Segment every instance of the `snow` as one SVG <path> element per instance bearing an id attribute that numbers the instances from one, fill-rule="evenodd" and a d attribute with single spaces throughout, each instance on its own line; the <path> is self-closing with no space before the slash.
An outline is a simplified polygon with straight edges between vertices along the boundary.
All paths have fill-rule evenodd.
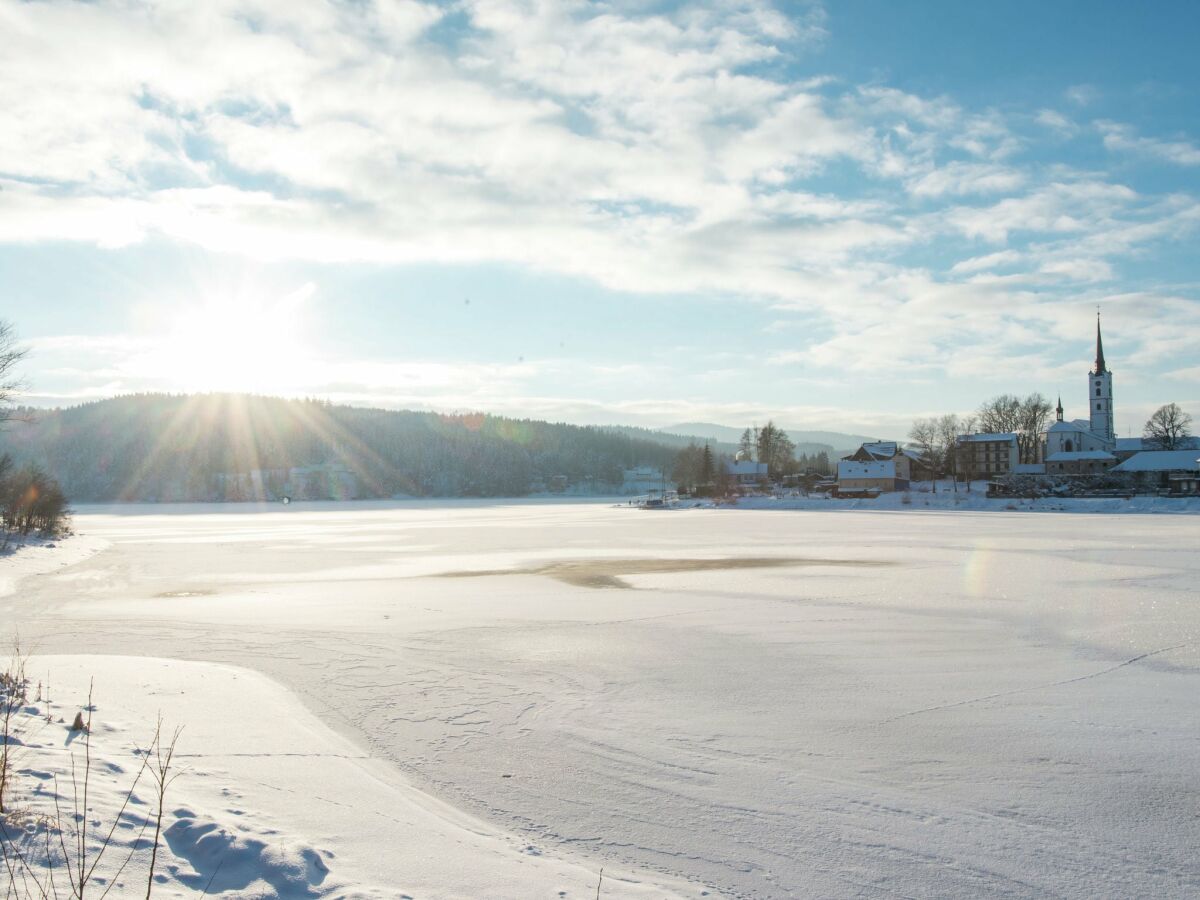
<path id="1" fill-rule="evenodd" d="M 28 705 L 17 766 L 23 775 L 11 800 L 30 818 L 55 812 L 72 809 L 71 755 L 80 781 L 84 764 L 83 737 L 67 730 L 76 710 L 83 709 L 93 681 L 90 806 L 102 837 L 132 784 L 161 712 L 166 735 L 182 725 L 175 761 L 179 777 L 169 785 L 154 894 L 163 898 L 211 895 L 287 897 L 592 897 L 599 873 L 544 855 L 535 845 L 505 834 L 412 788 L 386 766 L 325 726 L 284 688 L 256 672 L 228 665 L 128 656 L 51 655 L 32 658 L 26 668 L 32 681 L 51 684 L 54 722 L 46 723 L 44 702 Z M 156 799 L 151 779 L 143 774 L 96 876 L 101 892 L 136 845 L 141 847 L 117 880 L 117 897 L 145 892 Z M 613 896 L 662 897 L 674 893 L 659 886 L 639 884 L 609 868 L 604 879 Z M 25 851 L 43 846 L 35 829 Z"/>
<path id="2" fill-rule="evenodd" d="M 809 496 L 750 496 L 739 498 L 730 508 L 763 511 L 862 512 L 923 512 L 1070 513 L 1127 515 L 1136 514 L 1177 514 L 1190 515 L 1200 513 L 1200 496 L 1166 497 L 1139 495 L 1126 499 L 1118 497 L 1101 498 L 1049 497 L 1030 499 L 1012 497 L 990 498 L 986 496 L 987 482 L 974 481 L 970 492 L 962 485 L 955 491 L 949 482 L 941 482 L 936 493 L 930 490 L 928 482 L 919 483 L 909 491 L 885 492 L 875 498 L 841 499 L 814 494 Z M 706 508 L 718 505 L 704 500 L 696 505 Z"/>
<path id="3" fill-rule="evenodd" d="M 886 494 L 875 500 L 745 499 L 735 508 L 688 508 L 652 516 L 603 504 L 304 504 L 262 513 L 215 507 L 82 510 L 76 527 L 110 546 L 70 567 L 24 580 L 0 612 L 41 653 L 148 655 L 183 682 L 179 701 L 144 695 L 173 676 L 79 665 L 145 708 L 120 712 L 101 694 L 98 713 L 136 728 L 161 705 L 169 721 L 185 720 L 200 777 L 180 782 L 180 873 L 196 869 L 198 825 L 211 822 L 233 834 L 242 809 L 251 841 L 278 830 L 289 873 L 317 854 L 330 871 L 312 891 L 336 896 L 354 889 L 426 897 L 592 895 L 602 865 L 605 897 L 683 895 L 770 898 L 800 896 L 1189 896 L 1200 892 L 1194 798 L 1200 787 L 1200 565 L 1195 515 L 1120 515 L 1115 512 L 1200 512 L 1200 499 L 1002 501 L 945 490 L 935 494 Z"/>
<path id="4" fill-rule="evenodd" d="M 68 567 L 84 559 L 107 546 L 107 542 L 94 536 L 46 539 L 34 534 L 23 538 L 14 536 L 6 550 L 0 552 L 0 597 L 12 593 L 20 579 L 43 574 Z"/>

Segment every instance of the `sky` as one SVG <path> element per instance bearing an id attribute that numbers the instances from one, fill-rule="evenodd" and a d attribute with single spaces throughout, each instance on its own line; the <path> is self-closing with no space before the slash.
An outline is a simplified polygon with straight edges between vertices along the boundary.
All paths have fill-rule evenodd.
<path id="1" fill-rule="evenodd" d="M 0 318 L 11 321 L 30 351 L 22 371 L 31 405 L 67 405 L 133 391 L 248 391 L 396 408 L 467 410 L 585 423 L 766 422 L 902 437 L 915 416 L 969 411 L 997 393 L 1061 395 L 1068 417 L 1083 416 L 1099 308 L 1120 435 L 1135 434 L 1158 405 L 1176 401 L 1200 421 L 1200 112 L 1200 3 L 857 1 L 848 3 L 476 0 L 81 2 L 0 3 Z"/>

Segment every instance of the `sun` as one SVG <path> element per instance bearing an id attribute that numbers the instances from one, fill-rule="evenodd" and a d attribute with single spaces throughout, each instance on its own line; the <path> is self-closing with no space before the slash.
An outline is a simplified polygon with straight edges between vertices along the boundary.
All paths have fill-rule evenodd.
<path id="1" fill-rule="evenodd" d="M 307 344 L 307 301 L 314 291 L 310 284 L 299 290 L 277 298 L 243 290 L 213 294 L 179 309 L 168 324 L 166 332 L 136 363 L 141 375 L 150 377 L 170 390 L 185 392 L 238 392 L 283 395 L 299 393 L 312 378 L 313 349 Z"/>

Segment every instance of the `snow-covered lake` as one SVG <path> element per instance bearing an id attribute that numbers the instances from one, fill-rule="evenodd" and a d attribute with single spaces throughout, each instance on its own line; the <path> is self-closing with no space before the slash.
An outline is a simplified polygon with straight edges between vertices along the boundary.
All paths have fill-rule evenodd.
<path id="1" fill-rule="evenodd" d="M 694 510 L 643 512 L 600 504 L 524 503 L 413 504 L 88 509 L 75 519 L 82 535 L 108 544 L 82 561 L 25 578 L 0 604 L 0 615 L 39 653 L 143 655 L 220 663 L 256 670 L 287 688 L 342 739 L 374 759 L 374 777 L 408 785 L 486 824 L 531 862 L 527 894 L 516 868 L 497 881 L 496 896 L 543 896 L 560 876 L 531 865 L 547 857 L 581 867 L 560 877 L 577 897 L 599 866 L 606 866 L 605 897 L 640 895 L 648 883 L 683 894 L 765 898 L 801 896 L 1196 896 L 1200 883 L 1200 517 L 1010 512 Z M 478 888 L 435 870 L 413 896 L 473 896 Z M 383 860 L 372 873 L 376 885 L 404 886 Z M 644 876 L 642 886 L 607 880 L 609 871 Z"/>

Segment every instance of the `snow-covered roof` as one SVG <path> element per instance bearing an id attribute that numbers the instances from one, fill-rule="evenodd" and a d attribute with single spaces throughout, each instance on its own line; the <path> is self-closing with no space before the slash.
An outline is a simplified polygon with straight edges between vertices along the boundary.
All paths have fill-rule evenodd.
<path id="1" fill-rule="evenodd" d="M 913 461 L 924 464 L 925 460 L 923 455 L 919 451 L 908 448 L 901 448 L 899 452 Z"/>
<path id="2" fill-rule="evenodd" d="M 1144 449 L 1144 439 L 1140 437 L 1135 438 L 1131 437 L 1127 438 L 1117 438 L 1115 444 L 1115 449 L 1120 452 L 1136 452 Z"/>
<path id="3" fill-rule="evenodd" d="M 1162 472 L 1173 471 L 1200 472 L 1200 460 L 1195 449 L 1190 450 L 1160 451 L 1144 451 L 1136 453 L 1130 458 L 1114 468 L 1114 471 L 1129 472 Z"/>
<path id="4" fill-rule="evenodd" d="M 879 460 L 868 462 L 849 460 L 841 460 L 838 464 L 838 480 L 860 478 L 873 478 L 890 479 L 896 477 L 895 460 Z"/>
<path id="5" fill-rule="evenodd" d="M 1046 430 L 1049 432 L 1080 432 L 1089 430 L 1080 427 L 1077 422 L 1057 421 Z"/>
<path id="6" fill-rule="evenodd" d="M 1016 433 L 978 433 L 958 436 L 959 442 L 994 442 L 998 441 L 1015 442 L 1017 438 Z"/>
<path id="7" fill-rule="evenodd" d="M 1109 452 L 1097 450 L 1090 450 L 1087 451 L 1056 452 L 1046 457 L 1046 462 L 1100 461 L 1114 461 L 1115 457 Z"/>
<path id="8" fill-rule="evenodd" d="M 862 448 L 873 456 L 882 459 L 892 458 L 898 451 L 898 446 L 896 441 L 877 441 L 862 444 Z"/>

